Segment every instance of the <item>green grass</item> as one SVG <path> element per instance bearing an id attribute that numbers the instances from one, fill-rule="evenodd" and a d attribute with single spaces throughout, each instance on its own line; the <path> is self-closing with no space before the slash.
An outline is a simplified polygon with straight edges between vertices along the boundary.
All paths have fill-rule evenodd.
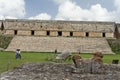
<path id="1" fill-rule="evenodd" d="M 0 52 L 0 73 L 1 73 L 7 70 L 8 69 L 7 65 L 9 65 L 9 69 L 13 69 L 13 68 L 18 66 L 24 63 L 29 62 L 52 62 L 48 60 L 52 59 L 54 56 L 54 54 L 52 53 L 44 53 L 40 52 L 42 53 L 32 52 L 21 52 L 22 58 L 21 60 L 16 60 L 15 57 L 15 52 Z M 120 55 L 118 54 L 114 55 L 104 55 L 103 61 L 105 62 L 103 63 L 112 63 L 112 60 L 115 59 L 119 59 L 119 62 L 120 60 L 119 56 L 120 58 Z M 90 54 L 81 54 L 82 58 L 89 58 L 93 56 Z M 71 61 L 65 61 L 71 63 L 73 62 Z"/>
<path id="2" fill-rule="evenodd" d="M 22 57 L 22 59 L 20 60 L 18 59 L 17 61 L 15 58 L 15 52 L 0 52 L 0 73 L 3 72 L 7 70 L 7 66 L 9 63 L 9 69 L 11 69 L 24 63 L 29 62 L 49 62 L 45 59 L 49 56 L 51 56 L 52 58 L 53 54 L 49 53 L 37 53 L 31 52 L 33 53 L 27 52 L 25 52 L 21 53 Z"/>

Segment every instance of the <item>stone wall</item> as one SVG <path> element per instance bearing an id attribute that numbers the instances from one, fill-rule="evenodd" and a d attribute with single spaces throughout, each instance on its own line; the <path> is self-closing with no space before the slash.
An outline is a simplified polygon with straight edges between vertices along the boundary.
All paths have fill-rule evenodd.
<path id="1" fill-rule="evenodd" d="M 29 36 L 30 34 L 31 36 L 31 31 L 20 30 L 16 32 L 18 33 L 15 35 L 25 35 L 25 34 Z"/>
<path id="2" fill-rule="evenodd" d="M 105 36 L 103 36 L 103 33 L 97 32 L 81 32 L 73 31 L 75 32 L 63 31 L 48 31 L 50 30 L 44 31 L 30 30 L 5 30 L 5 34 L 8 35 L 15 35 L 28 36 L 34 36 L 32 35 L 37 36 L 52 36 L 56 37 L 59 36 L 59 32 L 61 32 L 61 36 L 68 37 L 90 37 L 99 38 L 104 37 L 109 38 L 113 38 L 114 34 L 115 33 L 105 33 Z M 33 35 L 31 31 L 35 32 L 34 33 Z M 15 31 L 17 31 L 17 34 L 15 34 Z M 47 35 L 47 32 L 49 32 L 49 35 Z M 88 33 L 88 36 L 85 34 Z M 72 32 L 72 36 L 71 34 Z"/>
<path id="3" fill-rule="evenodd" d="M 114 33 L 106 33 L 106 37 L 111 38 L 113 37 L 114 39 Z"/>
<path id="4" fill-rule="evenodd" d="M 79 36 L 84 37 L 85 36 L 85 32 L 79 32 L 77 31 L 73 33 L 73 36 L 78 36 L 81 37 Z"/>
<path id="5" fill-rule="evenodd" d="M 86 37 L 86 35 L 86 32 L 89 33 L 89 36 L 87 36 L 88 37 L 103 37 L 102 33 L 103 34 L 104 32 L 106 36 L 105 37 L 109 37 L 113 38 L 114 37 L 115 23 L 113 22 L 96 22 L 80 21 L 54 21 L 48 20 L 50 21 L 45 20 L 47 21 L 35 20 L 5 20 L 5 27 L 6 33 L 4 34 L 6 34 L 10 33 L 6 31 L 11 30 L 9 31 L 13 30 L 17 30 L 19 32 L 19 36 L 20 34 L 23 35 L 29 35 L 31 34 L 27 32 L 31 30 L 35 32 L 34 36 L 57 36 L 59 35 L 59 31 L 63 32 L 62 33 L 61 37 L 62 36 L 73 36 L 82 37 Z M 48 32 L 46 31 L 49 31 L 49 35 L 45 34 Z M 23 30 L 23 31 L 28 31 L 26 32 L 22 32 L 24 33 L 20 32 Z"/>
<path id="6" fill-rule="evenodd" d="M 5 30 L 5 33 L 3 34 L 10 35 L 14 35 L 14 30 Z"/>
<path id="7" fill-rule="evenodd" d="M 62 36 L 70 36 L 70 32 L 62 32 Z"/>
<path id="8" fill-rule="evenodd" d="M 85 63 L 79 64 L 81 65 L 77 68 L 75 68 L 73 64 L 57 63 L 27 63 L 22 65 L 18 67 L 16 67 L 11 71 L 6 72 L 2 74 L 1 75 L 0 80 L 120 80 L 120 65 L 106 64 L 93 63 L 89 62 L 91 63 Z"/>
<path id="9" fill-rule="evenodd" d="M 0 19 L 0 34 L 2 34 L 1 28 L 2 24 L 2 21 Z"/>
<path id="10" fill-rule="evenodd" d="M 50 34 L 50 36 L 58 36 L 57 31 L 51 31 Z"/>
<path id="11" fill-rule="evenodd" d="M 46 36 L 46 31 L 35 31 L 35 34 L 33 35 L 38 36 Z"/>

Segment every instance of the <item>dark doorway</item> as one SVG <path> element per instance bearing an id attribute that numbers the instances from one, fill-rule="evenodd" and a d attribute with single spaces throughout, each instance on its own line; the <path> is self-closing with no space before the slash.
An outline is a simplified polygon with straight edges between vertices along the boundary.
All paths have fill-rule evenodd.
<path id="1" fill-rule="evenodd" d="M 104 31 L 102 34 L 102 37 L 106 37 L 106 33 Z"/>
<path id="2" fill-rule="evenodd" d="M 2 21 L 1 28 L 2 32 L 4 29 L 4 25 Z"/>
<path id="3" fill-rule="evenodd" d="M 31 30 L 31 35 L 34 35 L 34 30 Z"/>
<path id="4" fill-rule="evenodd" d="M 48 37 L 50 35 L 50 31 L 48 31 L 46 33 Z"/>
<path id="5" fill-rule="evenodd" d="M 17 30 L 14 30 L 14 35 L 17 35 L 18 31 L 17 33 Z"/>
<path id="6" fill-rule="evenodd" d="M 70 36 L 73 36 L 73 32 L 70 32 Z"/>
<path id="7" fill-rule="evenodd" d="M 89 32 L 86 32 L 86 37 L 89 37 Z"/>
<path id="8" fill-rule="evenodd" d="M 58 36 L 62 36 L 62 31 L 58 31 Z"/>

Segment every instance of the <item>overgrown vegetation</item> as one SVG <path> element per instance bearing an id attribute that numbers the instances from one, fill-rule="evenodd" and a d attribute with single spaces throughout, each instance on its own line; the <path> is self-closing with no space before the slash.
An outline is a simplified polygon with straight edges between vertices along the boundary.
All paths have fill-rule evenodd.
<path id="1" fill-rule="evenodd" d="M 11 41 L 13 37 L 11 36 L 4 35 L 0 35 L 0 48 L 2 48 L 6 49 Z"/>
<path id="2" fill-rule="evenodd" d="M 46 53 L 44 52 L 45 53 L 40 52 L 42 53 L 37 52 L 39 53 L 33 52 L 21 52 L 22 58 L 23 59 L 20 59 L 16 60 L 15 57 L 15 52 L 6 52 L 2 51 L 4 52 L 0 52 L 0 73 L 5 72 L 5 71 L 13 69 L 13 68 L 21 65 L 22 64 L 29 62 L 53 62 L 54 54 L 55 53 Z M 113 59 L 118 59 L 120 61 L 119 55 L 120 56 L 119 54 L 111 55 L 113 54 L 110 55 L 106 54 L 105 56 L 104 54 L 103 61 L 105 63 L 110 63 L 111 64 Z M 92 54 L 83 53 L 85 54 L 81 54 L 82 58 L 91 58 L 92 56 Z M 68 60 L 64 62 L 68 63 L 72 63 L 72 60 L 68 61 Z M 75 55 L 74 53 L 73 55 Z"/>
<path id="3" fill-rule="evenodd" d="M 107 39 L 107 40 L 109 44 L 112 49 L 113 52 L 119 54 L 120 54 L 120 39 Z"/>

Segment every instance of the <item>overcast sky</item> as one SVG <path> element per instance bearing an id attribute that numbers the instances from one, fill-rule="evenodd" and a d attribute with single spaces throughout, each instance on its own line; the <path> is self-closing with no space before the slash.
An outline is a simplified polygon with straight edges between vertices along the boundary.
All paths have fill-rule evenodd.
<path id="1" fill-rule="evenodd" d="M 120 22 L 120 0 L 0 0 L 0 19 L 32 19 L 49 20 L 70 20 L 87 21 L 107 21 Z"/>

